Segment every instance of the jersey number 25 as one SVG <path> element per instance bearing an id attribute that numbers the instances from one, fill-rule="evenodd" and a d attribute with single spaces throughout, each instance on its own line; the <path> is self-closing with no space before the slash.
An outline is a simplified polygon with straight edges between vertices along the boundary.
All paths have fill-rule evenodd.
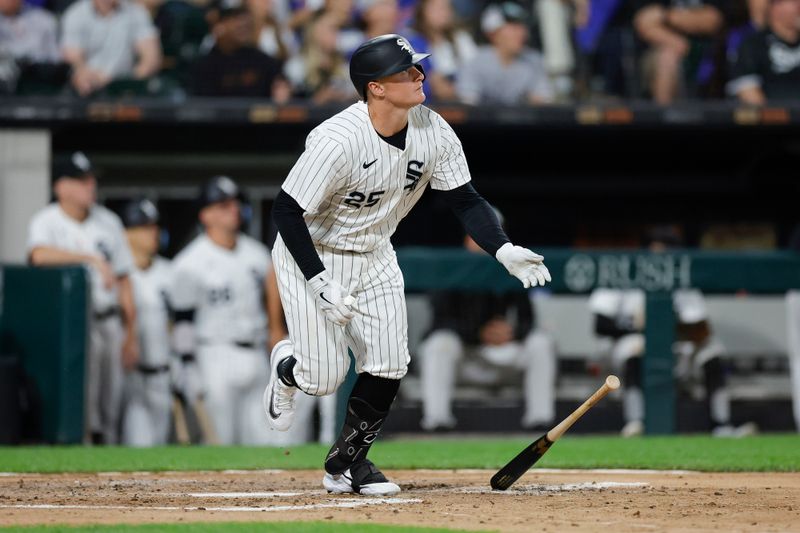
<path id="1" fill-rule="evenodd" d="M 380 196 L 384 194 L 387 191 L 382 190 L 370 192 L 368 196 L 364 193 L 358 192 L 359 191 L 350 192 L 344 202 L 345 204 L 355 208 L 370 207 L 378 203 Z"/>

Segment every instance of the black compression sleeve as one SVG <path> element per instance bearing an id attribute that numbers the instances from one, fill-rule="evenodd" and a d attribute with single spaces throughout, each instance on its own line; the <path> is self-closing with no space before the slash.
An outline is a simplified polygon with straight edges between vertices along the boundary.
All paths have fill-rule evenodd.
<path id="1" fill-rule="evenodd" d="M 274 220 L 280 234 L 287 248 L 308 281 L 325 269 L 319 256 L 316 251 L 307 226 L 303 217 L 304 210 L 289 194 L 281 190 L 275 200 L 272 211 Z"/>
<path id="2" fill-rule="evenodd" d="M 448 204 L 459 219 L 467 232 L 483 250 L 494 256 L 499 248 L 510 241 L 503 230 L 495 213 L 489 204 L 473 187 L 470 182 L 443 193 Z"/>

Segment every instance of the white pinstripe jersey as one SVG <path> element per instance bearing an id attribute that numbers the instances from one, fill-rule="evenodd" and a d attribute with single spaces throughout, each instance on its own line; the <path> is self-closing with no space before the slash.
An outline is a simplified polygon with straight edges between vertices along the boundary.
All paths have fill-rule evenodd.
<path id="1" fill-rule="evenodd" d="M 307 136 L 305 150 L 290 172 L 281 188 L 305 210 L 304 217 L 314 243 L 337 250 L 363 253 L 387 245 L 399 222 L 417 202 L 428 184 L 436 190 L 450 190 L 470 182 L 470 175 L 461 144 L 455 133 L 443 118 L 429 108 L 420 105 L 410 109 L 405 150 L 401 150 L 380 138 L 370 120 L 366 103 L 358 102 L 322 123 Z"/>
<path id="2" fill-rule="evenodd" d="M 140 359 L 141 364 L 154 367 L 168 364 L 170 359 L 169 326 L 169 292 L 172 285 L 171 266 L 169 261 L 160 257 L 155 257 L 149 268 L 145 270 L 134 268 L 131 273 L 131 279 L 134 299 L 137 311 L 137 325 L 141 350 Z"/>
<path id="3" fill-rule="evenodd" d="M 267 319 L 264 307 L 264 279 L 271 266 L 270 253 L 263 244 L 243 234 L 237 237 L 236 247 L 232 250 L 218 246 L 205 234 L 201 234 L 177 255 L 173 262 L 173 287 L 169 297 L 176 310 L 195 309 L 195 336 L 200 343 L 245 343 L 262 344 L 266 342 L 267 332 Z"/>

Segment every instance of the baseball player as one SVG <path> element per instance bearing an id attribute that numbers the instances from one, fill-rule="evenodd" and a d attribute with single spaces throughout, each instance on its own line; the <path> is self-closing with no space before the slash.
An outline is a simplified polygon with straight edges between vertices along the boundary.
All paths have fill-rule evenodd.
<path id="1" fill-rule="evenodd" d="M 170 320 L 170 308 L 168 296 L 172 281 L 169 261 L 157 255 L 159 244 L 159 213 L 155 205 L 148 199 L 140 198 L 126 204 L 121 214 L 135 267 L 130 274 L 138 318 L 137 322 L 140 348 L 140 358 L 135 370 L 126 376 L 126 388 L 122 430 L 122 443 L 129 446 L 152 446 L 166 444 L 169 436 L 171 399 L 170 380 L 170 364 L 171 360 L 169 324 Z"/>
<path id="2" fill-rule="evenodd" d="M 30 224 L 28 247 L 29 260 L 34 265 L 84 264 L 89 268 L 91 287 L 91 309 L 89 329 L 89 351 L 87 360 L 86 409 L 89 437 L 93 443 L 115 444 L 119 441 L 119 427 L 123 381 L 123 367 L 128 371 L 136 366 L 138 358 L 138 338 L 136 332 L 136 315 L 129 275 L 133 266 L 130 252 L 119 217 L 107 209 L 95 203 L 97 182 L 91 163 L 82 152 L 55 158 L 53 170 L 55 201 L 34 216 Z"/>
<path id="3" fill-rule="evenodd" d="M 220 444 L 286 444 L 304 442 L 309 439 L 310 423 L 288 435 L 277 435 L 264 424 L 260 408 L 260 396 L 265 385 L 268 371 L 267 350 L 267 319 L 265 300 L 267 296 L 267 274 L 271 267 L 270 253 L 263 244 L 241 233 L 240 192 L 238 187 L 229 177 L 219 176 L 210 180 L 201 190 L 199 220 L 205 230 L 177 255 L 173 263 L 174 282 L 171 297 L 175 310 L 173 345 L 183 361 L 197 365 L 206 406 Z M 311 410 L 304 406 L 304 413 Z"/>
<path id="4" fill-rule="evenodd" d="M 392 494 L 400 491 L 366 457 L 382 426 L 408 366 L 407 321 L 403 277 L 389 238 L 429 185 L 444 194 L 466 230 L 482 248 L 495 257 L 527 287 L 551 280 L 541 255 L 510 243 L 489 204 L 473 189 L 462 146 L 450 126 L 436 113 L 422 105 L 424 73 L 418 63 L 429 54 L 417 54 L 405 38 L 391 33 L 371 39 L 357 48 L 350 61 L 350 77 L 362 100 L 319 125 L 307 136 L 305 150 L 284 182 L 272 209 L 279 233 L 272 253 L 290 338 L 277 344 L 271 354 L 272 375 L 263 399 L 268 422 L 274 429 L 284 431 L 292 427 L 297 390 L 316 397 L 333 393 L 345 379 L 349 364 L 347 348 L 355 354 L 358 377 L 349 400 L 344 426 L 325 460 L 324 488 L 334 493 Z"/>
<path id="5" fill-rule="evenodd" d="M 787 319 L 787 327 L 788 337 L 787 341 L 793 406 L 794 417 L 797 431 L 800 432 L 800 291 L 787 291 L 786 297 Z"/>

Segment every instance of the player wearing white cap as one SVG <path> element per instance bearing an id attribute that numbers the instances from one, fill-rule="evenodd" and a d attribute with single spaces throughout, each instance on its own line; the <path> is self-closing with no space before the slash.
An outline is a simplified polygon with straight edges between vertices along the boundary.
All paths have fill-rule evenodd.
<path id="1" fill-rule="evenodd" d="M 94 170 L 88 158 L 80 151 L 56 157 L 53 167 L 54 190 L 57 200 L 35 215 L 30 224 L 28 250 L 30 262 L 35 265 L 85 264 L 89 269 L 91 286 L 91 308 L 89 330 L 89 346 L 87 359 L 86 408 L 88 436 L 94 443 L 114 444 L 119 442 L 123 367 L 128 370 L 134 368 L 138 359 L 138 340 L 136 332 L 136 315 L 129 275 L 133 266 L 130 252 L 119 217 L 107 209 L 95 203 L 97 183 Z"/>
<path id="2" fill-rule="evenodd" d="M 489 204 L 473 189 L 461 144 L 450 126 L 436 113 L 420 105 L 426 98 L 421 86 L 425 75 L 418 63 L 428 55 L 416 54 L 406 39 L 394 34 L 380 36 L 364 43 L 352 54 L 350 77 L 363 100 L 322 123 L 308 135 L 305 150 L 286 179 L 273 207 L 273 216 L 280 232 L 272 253 L 289 331 L 289 340 L 276 344 L 271 356 L 272 374 L 263 402 L 270 426 L 281 431 L 291 428 L 297 389 L 314 396 L 332 394 L 344 380 L 349 366 L 348 347 L 355 353 L 358 378 L 350 397 L 344 427 L 325 460 L 324 488 L 332 492 L 353 492 L 363 494 L 391 494 L 400 491 L 365 457 L 383 424 L 408 365 L 407 322 L 403 279 L 390 240 L 399 222 L 417 202 L 428 185 L 442 191 L 469 234 L 527 287 L 551 280 L 541 256 L 510 243 Z"/>

